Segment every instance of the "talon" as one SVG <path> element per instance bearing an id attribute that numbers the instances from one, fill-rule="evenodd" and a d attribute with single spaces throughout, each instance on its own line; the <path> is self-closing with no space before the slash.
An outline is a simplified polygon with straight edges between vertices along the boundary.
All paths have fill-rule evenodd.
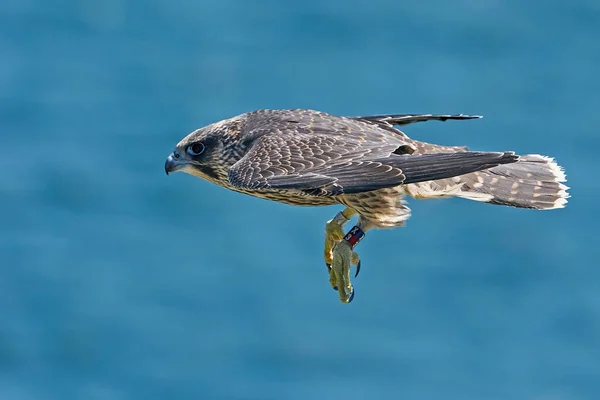
<path id="1" fill-rule="evenodd" d="M 333 290 L 338 291 L 338 287 L 336 284 L 334 287 L 333 285 Z"/>
<path id="2" fill-rule="evenodd" d="M 326 268 L 327 266 L 328 270 L 331 270 L 331 264 L 330 263 L 326 263 Z"/>
<path id="3" fill-rule="evenodd" d="M 347 302 L 348 303 L 352 302 L 352 301 L 354 298 L 355 293 L 354 288 L 352 288 L 348 297 Z"/>
<path id="4" fill-rule="evenodd" d="M 361 266 L 361 262 L 360 258 L 356 252 L 353 252 L 352 255 L 351 264 L 356 266 L 356 272 L 354 277 L 357 277 L 360 271 Z"/>

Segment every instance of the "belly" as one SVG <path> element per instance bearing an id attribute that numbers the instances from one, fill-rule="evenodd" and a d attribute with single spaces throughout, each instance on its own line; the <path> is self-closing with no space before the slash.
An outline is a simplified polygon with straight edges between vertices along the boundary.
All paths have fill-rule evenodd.
<path id="1" fill-rule="evenodd" d="M 361 217 L 369 221 L 370 225 L 379 228 L 389 228 L 403 226 L 405 221 L 410 217 L 411 211 L 406 205 L 403 199 L 405 193 L 403 186 L 398 186 L 391 188 L 386 188 L 373 191 L 339 196 L 337 200 L 342 204 L 353 209 L 359 213 Z"/>

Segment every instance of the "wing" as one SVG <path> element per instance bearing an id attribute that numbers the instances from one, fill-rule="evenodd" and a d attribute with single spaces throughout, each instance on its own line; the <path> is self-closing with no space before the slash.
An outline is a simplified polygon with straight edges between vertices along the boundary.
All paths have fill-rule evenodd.
<path id="1" fill-rule="evenodd" d="M 369 142 L 358 133 L 346 136 L 314 133 L 290 136 L 286 135 L 266 134 L 257 139 L 244 157 L 231 167 L 228 179 L 233 186 L 246 189 L 295 189 L 307 191 L 316 190 L 331 195 L 359 191 L 371 190 L 403 181 L 402 171 L 377 160 L 386 157 L 403 144 L 398 141 L 383 141 Z M 364 176 L 370 177 L 367 181 Z"/>
<path id="2" fill-rule="evenodd" d="M 456 115 L 442 114 L 391 114 L 389 115 L 380 115 L 368 116 L 352 117 L 353 119 L 366 121 L 372 123 L 393 125 L 399 126 L 417 122 L 423 122 L 433 120 L 441 121 L 452 120 L 465 120 L 482 118 L 482 116 L 474 115 L 454 114 Z"/>
<path id="3" fill-rule="evenodd" d="M 473 152 L 426 154 L 418 155 L 399 154 L 393 153 L 406 144 L 396 137 L 388 140 L 383 140 L 381 134 L 373 139 L 369 132 L 348 130 L 342 134 L 333 134 L 329 131 L 321 132 L 313 126 L 309 134 L 298 133 L 290 135 L 272 133 L 262 134 L 254 141 L 249 150 L 238 162 L 231 167 L 228 177 L 231 184 L 237 188 L 249 190 L 266 189 L 290 189 L 301 190 L 311 194 L 326 196 L 355 193 L 396 186 L 400 184 L 446 178 L 516 161 L 518 157 L 511 153 Z"/>
<path id="4" fill-rule="evenodd" d="M 395 127 L 412 123 L 434 120 L 442 121 L 453 120 L 465 120 L 482 118 L 482 116 L 458 114 L 453 115 L 447 114 L 392 114 L 390 115 L 381 115 L 354 117 L 351 118 L 358 121 L 363 121 L 378 127 L 382 129 L 393 133 L 409 143 L 410 153 L 420 154 L 427 153 L 432 153 L 466 151 L 469 149 L 465 146 L 444 146 L 411 139 L 403 132 Z"/>
<path id="5" fill-rule="evenodd" d="M 444 151 L 454 152 L 455 151 L 466 151 L 466 147 L 451 146 L 453 149 L 448 146 L 442 146 L 438 147 L 421 141 L 421 146 L 418 146 L 419 142 L 410 140 L 406 134 L 395 127 L 409 124 L 417 122 L 421 122 L 433 120 L 443 121 L 452 120 L 464 120 L 481 118 L 482 116 L 458 114 L 453 115 L 447 114 L 390 114 L 388 115 L 378 115 L 368 116 L 350 117 L 351 119 L 368 123 L 408 140 L 411 145 L 416 145 L 416 153 L 430 152 L 429 150 L 437 152 Z"/>

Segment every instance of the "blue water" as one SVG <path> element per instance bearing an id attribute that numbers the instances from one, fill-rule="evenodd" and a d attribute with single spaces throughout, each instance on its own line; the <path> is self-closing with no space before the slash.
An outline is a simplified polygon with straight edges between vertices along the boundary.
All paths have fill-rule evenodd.
<path id="1" fill-rule="evenodd" d="M 0 11 L 0 399 L 378 399 L 543 400 L 600 399 L 600 248 L 597 234 L 600 161 L 600 8 L 596 1 L 394 1 L 306 0 L 301 2 L 225 0 L 217 2 L 190 0 L 1 0 Z M 410 202 L 414 213 L 406 228 L 370 232 L 358 248 L 364 268 L 355 282 L 356 298 L 352 305 L 342 305 L 329 285 L 322 259 L 323 224 L 341 208 L 296 208 L 237 194 L 184 174 L 164 176 L 164 161 L 176 143 L 192 129 L 254 109 L 304 107 L 345 115 L 421 112 L 483 114 L 477 121 L 416 124 L 405 132 L 423 140 L 482 149 L 553 155 L 566 170 L 573 197 L 565 210 L 540 212 L 499 207 L 457 199 Z"/>

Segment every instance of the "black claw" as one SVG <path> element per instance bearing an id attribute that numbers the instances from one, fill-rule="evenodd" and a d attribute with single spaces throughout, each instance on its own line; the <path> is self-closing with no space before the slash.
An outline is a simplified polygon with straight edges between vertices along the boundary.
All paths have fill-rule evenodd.
<path id="1" fill-rule="evenodd" d="M 361 260 L 359 260 L 358 265 L 357 263 L 355 277 L 357 277 L 360 271 L 361 265 Z"/>
<path id="2" fill-rule="evenodd" d="M 354 297 L 355 292 L 353 287 L 348 297 L 348 299 L 347 303 L 353 302 L 351 301 L 355 298 Z"/>
<path id="3" fill-rule="evenodd" d="M 333 286 L 333 290 L 338 291 L 338 286 Z"/>
<path id="4" fill-rule="evenodd" d="M 326 264 L 326 265 L 329 271 L 330 269 L 331 271 L 331 264 L 327 263 Z"/>

